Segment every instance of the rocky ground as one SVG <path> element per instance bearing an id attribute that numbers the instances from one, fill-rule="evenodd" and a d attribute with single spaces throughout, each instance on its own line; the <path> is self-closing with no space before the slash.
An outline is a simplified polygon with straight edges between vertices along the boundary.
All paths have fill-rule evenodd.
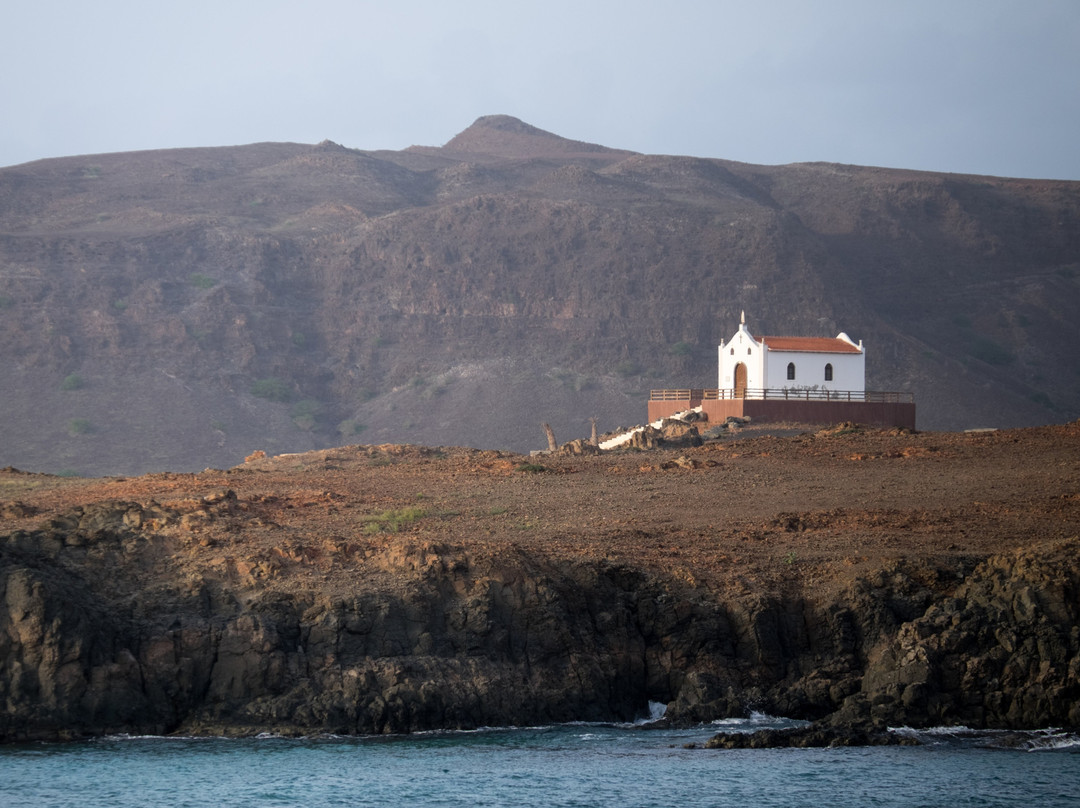
<path id="1" fill-rule="evenodd" d="M 632 718 L 651 700 L 667 703 L 671 721 L 697 721 L 761 710 L 843 726 L 963 724 L 1020 728 L 1080 723 L 1080 431 L 1077 424 L 978 433 L 915 433 L 844 427 L 750 426 L 699 447 L 533 458 L 501 452 L 397 445 L 346 447 L 297 455 L 254 457 L 234 469 L 126 478 L 65 478 L 6 470 L 0 473 L 0 689 L 6 704 L 0 739 L 65 737 L 102 732 L 384 732 L 560 720 Z"/>

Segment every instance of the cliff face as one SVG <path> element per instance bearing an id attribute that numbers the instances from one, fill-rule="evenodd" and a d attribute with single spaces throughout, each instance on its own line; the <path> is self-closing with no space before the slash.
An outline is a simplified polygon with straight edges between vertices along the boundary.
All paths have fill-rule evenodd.
<path id="1" fill-rule="evenodd" d="M 259 597 L 246 602 L 198 587 L 182 600 L 162 602 L 148 592 L 127 607 L 104 602 L 94 583 L 54 572 L 42 557 L 16 553 L 6 559 L 0 629 L 5 713 L 0 722 L 0 739 L 13 740 L 117 732 L 289 732 L 376 733 L 591 720 L 630 720 L 643 714 L 649 700 L 665 703 L 672 721 L 706 721 L 756 710 L 846 724 L 1031 728 L 1080 725 L 1077 540 L 988 560 L 951 594 L 928 586 L 899 565 L 860 579 L 837 599 L 812 604 L 800 596 L 737 600 L 615 566 L 541 563 L 524 553 L 498 562 L 422 547 L 395 561 L 413 572 L 400 593 L 359 592 L 331 599 L 312 591 Z M 109 528 L 93 537 L 53 536 L 94 553 L 122 555 L 133 534 Z"/>
<path id="2" fill-rule="evenodd" d="M 516 469 L 517 459 L 492 453 L 452 453 L 385 447 L 261 461 L 231 472 L 87 483 L 17 474 L 6 482 L 25 488 L 25 498 L 7 506 L 8 528 L 0 543 L 0 740 L 104 733 L 388 732 L 640 717 L 650 701 L 663 702 L 673 721 L 704 721 L 758 711 L 848 725 L 1012 727 L 1080 726 L 1080 523 L 1075 494 L 1058 494 L 1076 472 L 1021 471 L 1034 452 L 1060 467 L 1080 434 L 1074 426 L 1018 453 L 1004 437 L 972 467 L 960 435 L 952 448 L 907 435 L 861 442 L 827 437 L 802 462 L 785 455 L 803 444 L 750 441 L 730 456 L 708 445 L 689 451 L 694 462 L 665 470 L 665 462 L 629 474 L 610 457 L 555 460 L 546 475 Z M 889 507 L 791 513 L 784 502 L 765 506 L 781 492 L 860 497 L 856 476 L 872 491 L 890 479 Z M 754 483 L 759 501 L 734 507 L 714 485 L 732 477 Z M 938 473 L 958 480 L 937 504 L 918 485 Z M 973 483 L 976 499 L 964 488 L 963 467 L 979 479 L 983 464 L 1003 471 Z M 1030 480 L 1047 489 L 1031 499 Z M 143 499 L 115 499 L 118 488 Z"/>
<path id="3" fill-rule="evenodd" d="M 267 144 L 56 159 L 0 169 L 0 372 L 0 463 L 41 470 L 115 474 L 234 465 L 253 450 L 300 451 L 355 441 L 468 445 L 524 451 L 543 442 L 536 425 L 550 421 L 561 439 L 582 437 L 593 414 L 604 429 L 641 422 L 649 388 L 715 386 L 716 345 L 733 332 L 744 309 L 753 332 L 833 337 L 841 329 L 867 344 L 869 387 L 915 392 L 924 430 L 1060 422 L 1080 415 L 1073 346 L 1080 337 L 1073 314 L 1080 306 L 1080 183 L 974 177 L 820 164 L 768 167 L 684 157 L 641 155 L 567 140 L 504 117 L 483 118 L 441 147 L 375 153 L 332 145 Z"/>

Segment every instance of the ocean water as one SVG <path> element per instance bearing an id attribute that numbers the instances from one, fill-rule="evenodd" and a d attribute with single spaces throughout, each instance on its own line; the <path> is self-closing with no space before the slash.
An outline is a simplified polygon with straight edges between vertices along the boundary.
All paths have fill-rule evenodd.
<path id="1" fill-rule="evenodd" d="M 620 725 L 583 725 L 428 734 L 385 738 L 276 738 L 222 739 L 115 737 L 75 743 L 47 743 L 0 747 L 0 806 L 15 808 L 166 806 L 189 808 L 228 806 L 693 806 L 1027 806 L 1049 808 L 1080 805 L 1080 738 L 1055 732 L 1029 734 L 1022 748 L 994 748 L 1004 735 L 948 731 L 918 733 L 923 746 L 825 749 L 709 750 L 684 746 L 704 743 L 713 733 L 785 724 L 761 715 L 746 720 L 679 730 Z"/>

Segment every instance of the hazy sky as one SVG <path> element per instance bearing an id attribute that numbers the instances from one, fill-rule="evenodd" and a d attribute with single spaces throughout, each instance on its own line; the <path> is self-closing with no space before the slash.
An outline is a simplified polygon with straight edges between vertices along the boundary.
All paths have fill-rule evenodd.
<path id="1" fill-rule="evenodd" d="M 770 164 L 817 160 L 942 171 L 1080 180 L 1080 0 L 664 0 L 455 0 L 212 0 L 15 0 L 0 11 L 0 167 L 55 156 L 174 147 L 230 145 L 262 141 L 333 142 L 364 149 L 443 144 L 481 115 L 506 113 L 562 136 L 649 153 L 682 154 Z"/>

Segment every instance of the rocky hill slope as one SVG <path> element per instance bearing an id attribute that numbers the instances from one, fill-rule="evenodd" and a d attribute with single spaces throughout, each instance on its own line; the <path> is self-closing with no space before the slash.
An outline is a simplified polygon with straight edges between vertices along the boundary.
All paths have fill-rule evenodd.
<path id="1" fill-rule="evenodd" d="M 627 720 L 645 714 L 649 701 L 665 703 L 672 721 L 690 722 L 763 712 L 819 720 L 834 727 L 967 725 L 974 727 L 1080 727 L 1080 423 L 978 434 L 864 432 L 850 427 L 788 437 L 744 434 L 690 449 L 534 460 L 501 452 L 391 445 L 357 446 L 250 461 L 228 470 L 98 480 L 0 471 L 0 741 L 103 733 L 393 732 L 576 720 Z"/>
<path id="2" fill-rule="evenodd" d="M 253 450 L 297 451 L 365 440 L 465 445 L 521 451 L 544 444 L 538 423 L 549 421 L 562 441 L 587 434 L 589 417 L 597 416 L 603 430 L 642 421 L 650 387 L 715 386 L 715 345 L 733 332 L 744 309 L 754 332 L 834 336 L 841 329 L 868 345 L 868 386 L 916 393 L 922 429 L 1060 423 L 1080 415 L 1080 381 L 1074 347 L 1080 340 L 1080 183 L 978 177 L 825 164 L 757 166 L 712 159 L 638 154 L 564 139 L 503 115 L 482 118 L 442 146 L 375 152 L 335 145 L 273 144 L 71 157 L 0 168 L 0 463 L 36 470 L 119 474 L 233 465 Z"/>

